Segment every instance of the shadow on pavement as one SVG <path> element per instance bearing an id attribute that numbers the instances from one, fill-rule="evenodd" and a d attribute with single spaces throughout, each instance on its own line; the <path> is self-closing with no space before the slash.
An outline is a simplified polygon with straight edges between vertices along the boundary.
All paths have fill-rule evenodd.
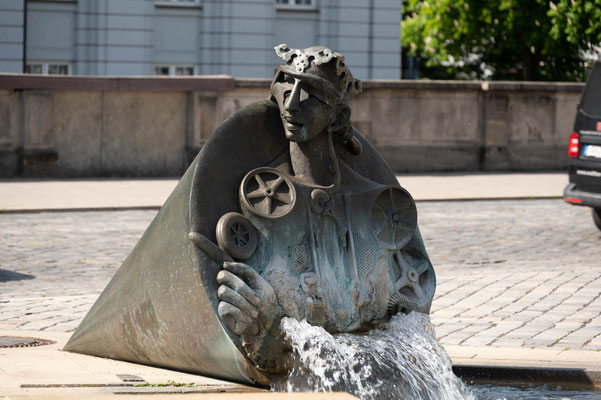
<path id="1" fill-rule="evenodd" d="M 12 271 L 6 270 L 0 268 L 0 282 L 14 281 L 35 279 L 35 276 Z"/>

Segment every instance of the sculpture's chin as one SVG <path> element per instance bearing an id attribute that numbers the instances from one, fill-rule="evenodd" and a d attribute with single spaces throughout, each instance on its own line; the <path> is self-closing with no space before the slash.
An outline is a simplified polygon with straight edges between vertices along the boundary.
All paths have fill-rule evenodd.
<path id="1" fill-rule="evenodd" d="M 307 126 L 303 124 L 290 124 L 284 123 L 284 129 L 286 138 L 290 141 L 298 143 L 302 143 L 307 142 L 311 140 L 321 132 L 313 129 L 307 129 Z"/>
<path id="2" fill-rule="evenodd" d="M 296 130 L 285 129 L 285 134 L 287 139 L 290 141 L 298 143 L 306 142 L 307 140 L 306 136 L 305 131 L 304 129 L 294 129 Z"/>

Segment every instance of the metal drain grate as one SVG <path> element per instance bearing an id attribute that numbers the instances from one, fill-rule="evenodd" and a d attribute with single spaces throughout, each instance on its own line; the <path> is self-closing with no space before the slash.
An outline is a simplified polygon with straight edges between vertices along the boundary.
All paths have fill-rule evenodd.
<path id="1" fill-rule="evenodd" d="M 0 348 L 14 348 L 33 347 L 52 344 L 56 343 L 55 341 L 37 338 L 29 337 L 2 336 L 0 337 Z"/>

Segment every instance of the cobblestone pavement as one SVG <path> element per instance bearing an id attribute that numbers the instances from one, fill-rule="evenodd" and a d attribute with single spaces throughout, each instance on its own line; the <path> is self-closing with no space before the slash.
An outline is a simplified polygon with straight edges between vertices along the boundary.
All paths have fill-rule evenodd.
<path id="1" fill-rule="evenodd" d="M 601 351 L 601 233 L 594 226 L 588 208 L 568 206 L 559 200 L 537 200 L 507 201 L 418 202 L 420 229 L 437 273 L 438 287 L 431 314 L 441 343 L 452 345 L 570 349 Z M 0 214 L 0 330 L 73 331 L 155 215 L 156 211 L 115 211 L 24 214 Z"/>
<path id="2" fill-rule="evenodd" d="M 594 226 L 589 208 L 570 206 L 559 200 L 525 200 L 521 201 L 492 201 L 419 203 L 420 218 L 419 222 L 426 246 L 437 273 L 437 292 L 433 303 L 432 316 L 438 337 L 443 344 L 479 346 L 574 349 L 601 351 L 601 233 Z"/>

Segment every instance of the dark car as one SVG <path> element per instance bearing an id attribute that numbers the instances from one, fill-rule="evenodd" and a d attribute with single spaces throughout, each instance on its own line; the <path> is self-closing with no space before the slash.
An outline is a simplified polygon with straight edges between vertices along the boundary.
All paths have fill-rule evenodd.
<path id="1" fill-rule="evenodd" d="M 569 177 L 569 183 L 564 192 L 564 200 L 570 204 L 591 207 L 595 224 L 601 231 L 601 61 L 597 61 L 588 79 L 579 104 L 573 131 L 570 137 L 568 152 L 569 159 L 568 163 Z"/>

